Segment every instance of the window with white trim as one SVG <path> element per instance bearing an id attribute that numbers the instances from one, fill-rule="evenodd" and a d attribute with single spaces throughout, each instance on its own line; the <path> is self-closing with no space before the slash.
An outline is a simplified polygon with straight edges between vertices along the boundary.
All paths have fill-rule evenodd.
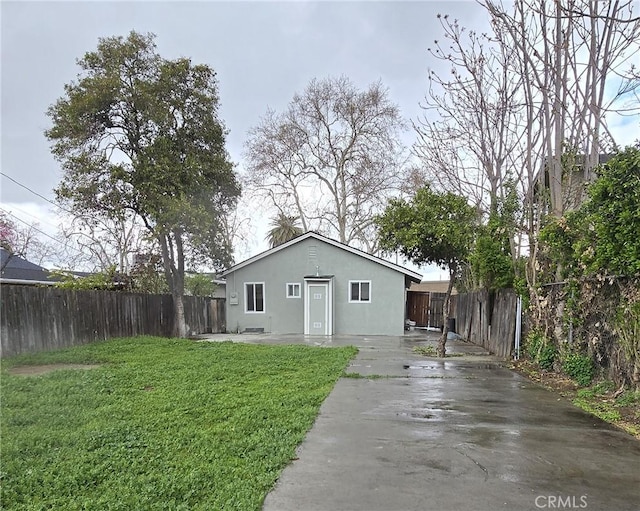
<path id="1" fill-rule="evenodd" d="M 371 303 L 371 281 L 349 281 L 349 302 L 356 303 Z"/>
<path id="2" fill-rule="evenodd" d="M 252 313 L 264 313 L 265 306 L 264 283 L 258 282 L 251 282 L 249 283 L 245 283 L 245 312 Z"/>
<path id="3" fill-rule="evenodd" d="M 301 284 L 299 283 L 287 283 L 286 286 L 286 297 L 289 298 L 300 298 L 301 296 Z"/>

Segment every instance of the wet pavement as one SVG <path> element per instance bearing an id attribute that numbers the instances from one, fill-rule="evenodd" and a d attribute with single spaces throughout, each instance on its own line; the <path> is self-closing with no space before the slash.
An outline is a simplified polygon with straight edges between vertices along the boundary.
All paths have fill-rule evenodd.
<path id="1" fill-rule="evenodd" d="M 487 510 L 585 509 L 590 510 L 640 510 L 640 441 L 573 406 L 565 400 L 503 367 L 501 361 L 475 346 L 459 342 L 447 342 L 448 353 L 461 353 L 465 356 L 440 359 L 422 357 L 411 350 L 414 345 L 436 345 L 436 333 L 415 333 L 404 337 L 316 337 L 255 335 L 211 336 L 211 340 L 231 339 L 242 342 L 275 343 L 302 343 L 321 346 L 356 345 L 361 350 L 346 371 L 370 378 L 341 378 L 321 408 L 319 416 L 299 448 L 297 458 L 285 470 L 264 504 L 264 511 L 332 511 Z"/>

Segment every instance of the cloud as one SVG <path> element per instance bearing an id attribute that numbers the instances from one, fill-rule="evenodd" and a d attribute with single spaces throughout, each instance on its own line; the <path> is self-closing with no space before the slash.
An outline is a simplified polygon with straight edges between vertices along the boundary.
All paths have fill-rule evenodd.
<path id="1" fill-rule="evenodd" d="M 185 2 L 114 1 L 110 2 L 1 2 L 2 84 L 1 90 L 2 132 L 2 170 L 30 189 L 52 200 L 54 190 L 61 178 L 60 164 L 53 159 L 43 132 L 50 124 L 45 112 L 64 92 L 63 86 L 76 78 L 78 71 L 76 60 L 95 48 L 99 38 L 117 35 L 125 36 L 132 30 L 156 33 L 159 53 L 168 58 L 187 56 L 195 62 L 208 64 L 216 70 L 219 82 L 222 118 L 229 130 L 228 149 L 233 160 L 242 168 L 242 150 L 247 131 L 269 107 L 282 111 L 296 92 L 301 92 L 311 79 L 345 74 L 361 89 L 380 78 L 389 89 L 390 97 L 399 104 L 404 115 L 409 118 L 417 116 L 426 85 L 427 45 L 440 30 L 435 14 L 448 12 L 470 24 L 487 23 L 478 4 L 467 2 L 220 2 L 215 1 Z M 2 202 L 18 205 L 34 202 L 45 204 L 40 221 L 43 226 L 52 219 L 47 204 L 32 193 L 2 177 L 0 181 Z M 265 235 L 259 232 L 254 235 L 260 241 Z"/>
<path id="2" fill-rule="evenodd" d="M 18 230 L 24 232 L 31 231 L 36 238 L 48 245 L 56 247 L 64 244 L 60 239 L 58 230 L 60 223 L 51 205 L 34 202 L 7 203 L 3 202 L 1 207 L 2 211 L 7 212 L 7 218 L 13 222 Z"/>

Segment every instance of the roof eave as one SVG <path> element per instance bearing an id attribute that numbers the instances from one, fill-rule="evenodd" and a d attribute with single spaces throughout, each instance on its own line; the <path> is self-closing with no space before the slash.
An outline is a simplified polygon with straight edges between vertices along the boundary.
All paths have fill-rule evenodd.
<path id="1" fill-rule="evenodd" d="M 418 273 L 377 257 L 321 235 L 313 231 L 309 231 L 289 241 L 271 249 L 262 252 L 224 271 L 221 275 L 225 277 L 230 274 L 261 259 L 269 256 L 292 245 L 310 238 L 314 238 L 355 254 L 387 267 L 393 270 L 408 276 L 412 281 L 419 282 L 422 280 L 422 275 Z"/>
<path id="2" fill-rule="evenodd" d="M 44 285 L 51 286 L 61 283 L 58 281 L 44 281 L 23 279 L 0 278 L 0 284 L 11 285 L 9 284 L 28 285 Z"/>

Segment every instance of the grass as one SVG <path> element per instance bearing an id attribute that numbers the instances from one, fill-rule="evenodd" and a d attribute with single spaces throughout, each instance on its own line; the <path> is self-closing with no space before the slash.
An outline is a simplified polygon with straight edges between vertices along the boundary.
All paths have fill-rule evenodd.
<path id="1" fill-rule="evenodd" d="M 633 422 L 639 422 L 638 411 L 638 407 L 640 404 L 640 391 L 627 390 L 616 397 L 612 397 L 615 387 L 612 381 L 603 381 L 595 384 L 590 387 L 578 390 L 575 397 L 572 401 L 575 405 L 607 422 L 616 424 L 635 436 L 640 436 L 640 427 Z M 631 413 L 627 413 L 625 417 L 620 414 L 623 408 L 631 408 Z"/>
<path id="2" fill-rule="evenodd" d="M 282 469 L 295 457 L 295 449 L 315 420 L 321 404 L 357 350 L 353 348 L 314 348 L 302 346 L 266 346 L 223 343 L 195 343 L 191 341 L 143 337 L 113 340 L 56 352 L 14 358 L 2 362 L 1 466 L 2 509 L 117 510 L 258 510 Z M 62 370 L 39 376 L 9 375 L 8 368 L 22 364 L 79 363 L 103 364 L 95 370 Z"/>
<path id="3" fill-rule="evenodd" d="M 354 372 L 343 372 L 342 377 L 349 379 L 367 379 L 374 380 L 379 379 L 392 378 L 392 376 L 386 375 L 376 374 L 364 375 L 360 373 Z"/>
<path id="4" fill-rule="evenodd" d="M 435 348 L 433 346 L 429 345 L 422 345 L 418 346 L 413 346 L 412 351 L 418 354 L 429 357 L 435 357 L 437 356 L 437 352 Z"/>
<path id="5" fill-rule="evenodd" d="M 437 357 L 437 352 L 436 348 L 430 345 L 421 345 L 412 347 L 412 351 L 418 354 L 428 357 Z M 454 357 L 460 357 L 464 355 L 463 353 L 448 353 L 445 355 L 447 358 Z"/>

